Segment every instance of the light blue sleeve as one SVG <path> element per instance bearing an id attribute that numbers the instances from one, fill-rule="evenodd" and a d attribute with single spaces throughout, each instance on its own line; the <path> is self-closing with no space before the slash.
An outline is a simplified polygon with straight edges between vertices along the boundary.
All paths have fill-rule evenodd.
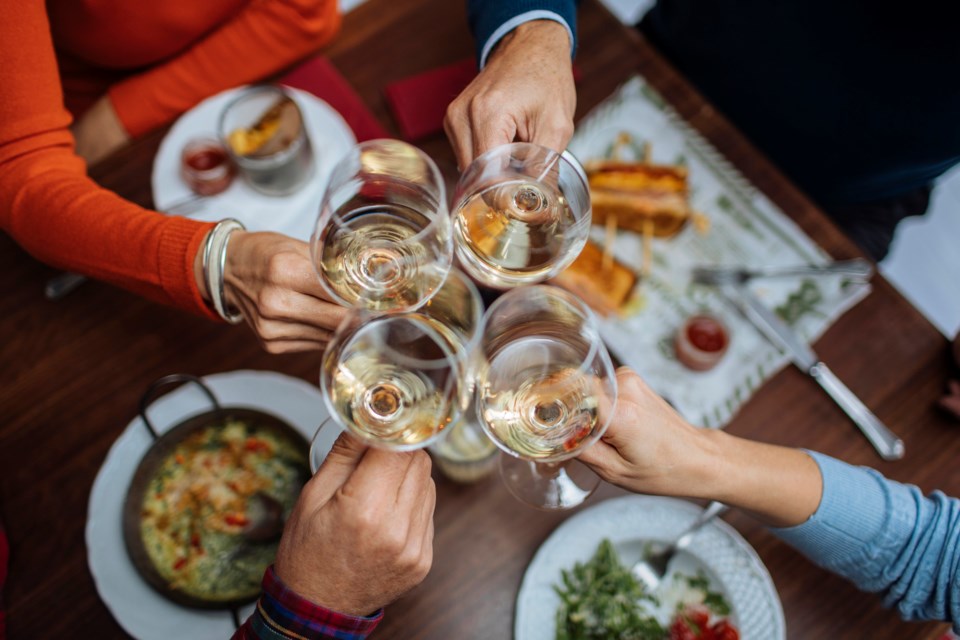
<path id="1" fill-rule="evenodd" d="M 956 632 L 960 630 L 960 501 L 936 491 L 925 497 L 916 486 L 906 485 L 887 479 L 875 470 L 852 466 L 819 453 L 809 452 L 818 465 L 823 477 L 823 495 L 818 509 L 807 522 L 791 528 L 773 529 L 774 533 L 822 567 L 848 578 L 862 590 L 882 593 L 884 605 L 896 608 L 905 620 L 944 620 L 952 623 Z"/>

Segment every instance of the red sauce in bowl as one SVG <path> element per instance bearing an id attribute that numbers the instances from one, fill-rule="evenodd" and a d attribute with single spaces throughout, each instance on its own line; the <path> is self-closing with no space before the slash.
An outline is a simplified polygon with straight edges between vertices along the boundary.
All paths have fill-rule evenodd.
<path id="1" fill-rule="evenodd" d="M 688 318 L 675 336 L 675 350 L 678 360 L 687 367 L 696 371 L 706 371 L 717 365 L 725 353 L 729 345 L 729 334 L 722 322 L 712 316 L 704 315 L 699 315 Z"/>
<path id="2" fill-rule="evenodd" d="M 184 147 L 181 156 L 181 175 L 191 190 L 200 195 L 207 196 L 215 195 L 227 189 L 235 176 L 236 170 L 225 148 L 215 140 L 207 138 L 190 140 Z"/>

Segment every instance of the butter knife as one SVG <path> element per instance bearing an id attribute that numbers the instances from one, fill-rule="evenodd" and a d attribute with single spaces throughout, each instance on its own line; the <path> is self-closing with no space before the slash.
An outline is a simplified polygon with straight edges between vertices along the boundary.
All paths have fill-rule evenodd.
<path id="1" fill-rule="evenodd" d="M 721 288 L 725 295 L 758 330 L 771 342 L 787 354 L 799 369 L 812 377 L 843 410 L 857 426 L 884 460 L 900 460 L 905 454 L 904 442 L 899 438 L 865 406 L 863 402 L 819 359 L 811 347 L 745 286 L 737 285 L 727 285 Z"/>

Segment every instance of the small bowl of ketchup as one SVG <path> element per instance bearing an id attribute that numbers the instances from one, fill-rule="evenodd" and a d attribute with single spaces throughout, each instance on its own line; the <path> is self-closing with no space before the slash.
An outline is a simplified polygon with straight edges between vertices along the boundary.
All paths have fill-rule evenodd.
<path id="1" fill-rule="evenodd" d="M 687 367 L 695 371 L 705 371 L 711 369 L 718 364 L 727 350 L 730 340 L 730 335 L 725 325 L 715 317 L 708 315 L 698 315 L 688 318 L 677 332 L 675 338 L 675 349 L 678 360 Z"/>
<path id="2" fill-rule="evenodd" d="M 229 156 L 227 151 L 220 142 L 212 138 L 194 138 L 187 142 L 183 149 L 181 156 L 181 176 L 192 191 L 203 196 L 211 196 L 222 192 L 228 188 L 236 174 L 236 169 Z"/>

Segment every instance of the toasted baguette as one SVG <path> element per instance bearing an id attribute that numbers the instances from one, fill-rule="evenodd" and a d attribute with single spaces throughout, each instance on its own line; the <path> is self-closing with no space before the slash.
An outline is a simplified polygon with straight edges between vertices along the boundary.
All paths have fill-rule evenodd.
<path id="1" fill-rule="evenodd" d="M 593 212 L 593 223 L 602 225 L 611 217 L 616 217 L 616 226 L 642 234 L 647 220 L 653 221 L 653 235 L 660 237 L 669 237 L 678 233 L 691 218 L 692 214 L 688 201 L 687 171 L 684 167 L 615 161 L 601 161 L 588 164 L 587 169 Z"/>
<path id="2" fill-rule="evenodd" d="M 601 315 L 606 316 L 618 313 L 627 301 L 637 281 L 636 273 L 614 259 L 608 269 L 604 269 L 604 252 L 597 244 L 588 241 L 578 258 L 565 270 L 552 279 L 551 283 L 561 287 L 580 297 L 585 303 Z"/>

